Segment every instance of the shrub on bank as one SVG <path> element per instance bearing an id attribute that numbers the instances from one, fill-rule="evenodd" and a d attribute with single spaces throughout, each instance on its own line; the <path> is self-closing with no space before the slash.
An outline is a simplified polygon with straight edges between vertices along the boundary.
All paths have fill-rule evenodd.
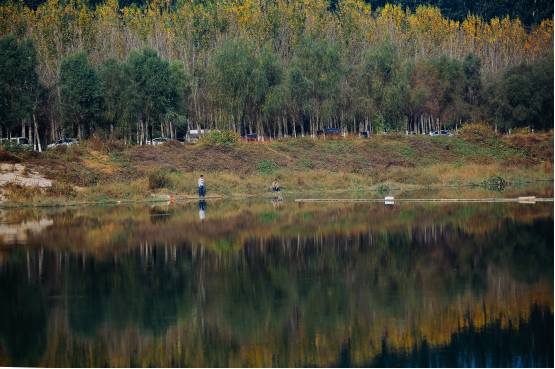
<path id="1" fill-rule="evenodd" d="M 529 127 L 520 127 L 512 130 L 512 134 L 527 135 L 529 135 L 533 133 L 532 129 Z"/>
<path id="2" fill-rule="evenodd" d="M 82 156 L 87 152 L 87 147 L 80 145 L 62 146 L 58 146 L 54 148 L 46 150 L 42 152 L 43 157 L 47 159 L 58 159 L 64 161 L 70 162 L 74 162 L 79 161 Z"/>
<path id="3" fill-rule="evenodd" d="M 90 139 L 84 140 L 79 144 L 82 146 L 96 151 L 105 152 L 103 153 L 116 152 L 122 151 L 125 149 L 125 145 L 122 140 L 112 139 L 102 139 L 98 137 L 91 137 Z"/>
<path id="4" fill-rule="evenodd" d="M 212 131 L 201 137 L 199 141 L 201 144 L 220 145 L 234 145 L 238 143 L 241 137 L 234 131 L 225 130 L 223 131 Z"/>
<path id="5" fill-rule="evenodd" d="M 273 160 L 269 159 L 271 160 L 263 159 L 265 160 L 260 160 L 257 164 L 257 169 L 260 174 L 265 175 L 270 175 L 274 173 L 275 171 L 279 169 L 279 165 Z"/>
<path id="6" fill-rule="evenodd" d="M 472 142 L 483 142 L 495 137 L 496 135 L 495 131 L 493 130 L 491 126 L 485 123 L 470 123 L 465 125 L 459 130 L 459 134 L 464 140 Z"/>
<path id="7" fill-rule="evenodd" d="M 151 190 L 155 190 L 163 188 L 168 188 L 171 186 L 172 182 L 170 175 L 170 171 L 166 169 L 158 169 L 153 172 L 149 174 L 148 179 L 149 187 Z"/>
<path id="8" fill-rule="evenodd" d="M 496 175 L 488 178 L 481 183 L 482 185 L 483 186 L 489 190 L 494 191 L 503 191 L 507 185 L 508 183 L 503 177 Z"/>
<path id="9" fill-rule="evenodd" d="M 90 169 L 85 166 L 80 166 L 66 172 L 63 176 L 59 176 L 58 179 L 63 179 L 70 183 L 83 187 L 87 187 L 99 184 L 102 180 L 104 176 L 103 176 L 102 172 Z"/>
<path id="10" fill-rule="evenodd" d="M 11 183 L 3 186 L 4 193 L 9 200 L 15 202 L 20 203 L 24 203 L 33 202 L 35 198 L 39 197 L 41 194 L 41 190 L 37 187 L 27 187 Z"/>
<path id="11" fill-rule="evenodd" d="M 74 198 L 77 194 L 73 186 L 69 184 L 56 181 L 55 181 L 50 188 L 47 189 L 47 194 L 51 196 L 61 197 L 65 197 Z"/>
<path id="12" fill-rule="evenodd" d="M 13 153 L 2 149 L 0 149 L 0 162 L 4 162 L 17 163 L 21 162 L 21 159 Z"/>
<path id="13" fill-rule="evenodd" d="M 382 183 L 378 185 L 375 190 L 377 194 L 381 196 L 388 195 L 391 191 L 390 187 L 386 184 L 384 183 Z"/>

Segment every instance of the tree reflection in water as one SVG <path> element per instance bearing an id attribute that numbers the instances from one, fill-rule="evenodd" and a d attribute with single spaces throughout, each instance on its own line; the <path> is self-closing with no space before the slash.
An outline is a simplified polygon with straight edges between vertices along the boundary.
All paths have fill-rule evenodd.
<path id="1" fill-rule="evenodd" d="M 299 205 L 285 203 L 277 210 L 272 203 L 253 203 L 211 204 L 211 218 L 198 219 L 202 204 L 167 208 L 129 207 L 29 213 L 26 218 L 52 219 L 53 224 L 38 233 L 29 233 L 23 246 L 4 241 L 0 251 L 0 365 L 81 366 L 416 366 L 553 366 L 553 211 L 550 206 L 505 204 L 400 206 L 386 209 L 381 205 Z"/>

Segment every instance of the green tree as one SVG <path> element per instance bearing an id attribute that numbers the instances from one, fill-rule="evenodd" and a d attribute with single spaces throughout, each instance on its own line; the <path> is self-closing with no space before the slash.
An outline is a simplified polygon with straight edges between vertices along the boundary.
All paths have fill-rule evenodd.
<path id="1" fill-rule="evenodd" d="M 101 115 L 103 106 L 102 87 L 101 82 L 95 70 L 89 62 L 86 53 L 80 52 L 63 59 L 60 69 L 60 83 L 61 107 L 64 126 L 66 133 L 76 134 L 80 138 L 85 137 L 99 127 L 101 122 Z"/>
<path id="2" fill-rule="evenodd" d="M 254 85 L 255 87 L 250 101 L 248 101 L 249 126 L 249 130 L 252 131 L 252 122 L 258 122 L 257 132 L 261 134 L 263 133 L 260 123 L 262 123 L 263 115 L 271 110 L 268 108 L 278 102 L 275 98 L 281 97 L 282 90 L 281 85 L 283 78 L 283 68 L 279 60 L 270 47 L 266 46 L 261 49 L 257 58 L 256 68 L 253 72 L 253 76 L 255 81 Z M 280 127 L 279 120 L 284 117 L 283 110 L 279 111 L 274 110 L 272 116 L 274 125 L 270 128 Z"/>
<path id="3" fill-rule="evenodd" d="M 414 65 L 409 67 L 410 81 L 410 89 L 408 107 L 410 114 L 411 130 L 419 130 L 423 132 L 440 129 L 444 126 L 455 125 L 468 115 L 467 106 L 464 101 L 466 80 L 462 61 L 443 56 L 438 58 L 420 61 Z"/>
<path id="4" fill-rule="evenodd" d="M 378 127 L 389 129 L 399 129 L 404 122 L 404 116 L 408 87 L 408 82 L 397 48 L 391 42 L 385 42 L 365 51 L 362 63 L 354 71 L 358 94 L 358 100 L 361 105 L 361 112 L 367 117 L 372 117 L 373 128 L 379 131 Z"/>
<path id="5" fill-rule="evenodd" d="M 260 93 L 260 77 L 258 67 L 258 61 L 256 57 L 254 47 L 249 43 L 242 39 L 226 40 L 216 52 L 209 67 L 209 81 L 214 99 L 216 100 L 216 105 L 221 107 L 231 118 L 231 128 L 236 131 L 241 132 L 244 118 L 251 102 L 256 102 Z"/>
<path id="6" fill-rule="evenodd" d="M 23 120 L 30 118 L 36 107 L 39 85 L 36 69 L 37 65 L 37 61 L 35 48 L 30 40 L 25 40 L 18 42 L 15 37 L 8 35 L 0 39 L 0 123 L 5 131 L 1 133 L 10 132 L 18 125 L 22 124 Z"/>
<path id="7" fill-rule="evenodd" d="M 98 75 L 101 81 L 105 109 L 103 114 L 106 121 L 110 126 L 110 134 L 112 138 L 115 134 L 114 130 L 118 129 L 124 136 L 127 131 L 129 118 L 129 112 L 127 108 L 130 80 L 125 64 L 113 59 L 109 59 L 101 64 L 99 68 Z"/>
<path id="8" fill-rule="evenodd" d="M 521 64 L 506 70 L 501 78 L 488 87 L 488 108 L 493 121 L 498 125 L 505 128 L 523 127 L 528 126 L 535 129 L 549 129 L 553 127 L 553 97 L 553 67 L 552 60 L 546 59 L 530 64 Z"/>
<path id="9" fill-rule="evenodd" d="M 338 46 L 335 42 L 311 37 L 306 37 L 301 41 L 296 50 L 288 75 L 288 82 L 292 99 L 300 106 L 304 115 L 308 118 L 311 132 L 324 127 L 331 119 L 336 107 L 340 81 L 343 73 L 343 67 Z"/>
<path id="10" fill-rule="evenodd" d="M 158 131 L 159 124 L 163 122 L 165 115 L 175 106 L 178 94 L 176 91 L 177 87 L 175 81 L 172 77 L 172 69 L 169 62 L 159 57 L 157 53 L 151 49 L 145 49 L 139 52 L 133 52 L 129 57 L 127 62 L 130 79 L 129 106 L 137 122 L 137 142 L 141 144 L 153 136 L 154 132 Z"/>
<path id="11" fill-rule="evenodd" d="M 438 83 L 435 87 L 434 95 L 438 98 L 438 112 L 437 114 L 441 124 L 453 124 L 460 120 L 466 113 L 464 101 L 465 77 L 462 63 L 458 60 L 443 56 L 431 61 Z"/>
<path id="12" fill-rule="evenodd" d="M 179 61 L 173 61 L 170 65 L 170 75 L 172 90 L 170 94 L 170 102 L 167 113 L 165 115 L 161 127 L 163 135 L 172 138 L 176 138 L 178 134 L 183 135 L 185 134 L 187 109 L 187 101 L 191 93 L 191 79 L 185 68 L 184 64 Z"/>
<path id="13" fill-rule="evenodd" d="M 480 118 L 481 112 L 482 97 L 483 93 L 482 89 L 481 66 L 481 60 L 473 54 L 467 54 L 462 63 L 464 78 L 463 97 L 467 113 L 464 118 L 476 121 Z"/>

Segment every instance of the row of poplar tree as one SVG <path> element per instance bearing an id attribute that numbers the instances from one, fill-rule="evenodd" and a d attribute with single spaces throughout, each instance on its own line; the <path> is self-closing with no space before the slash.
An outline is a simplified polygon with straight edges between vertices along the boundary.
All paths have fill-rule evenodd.
<path id="1" fill-rule="evenodd" d="M 436 129 L 453 127 L 469 121 L 485 121 L 501 128 L 528 126 L 537 129 L 551 129 L 553 118 L 553 53 L 551 44 L 538 50 L 538 30 L 533 30 L 514 60 L 508 52 L 499 53 L 497 44 L 481 47 L 463 55 L 450 47 L 442 52 L 422 43 L 414 49 L 427 48 L 435 52 L 425 55 L 408 57 L 401 37 L 394 34 L 355 47 L 328 34 L 305 30 L 294 43 L 283 41 L 277 35 L 262 43 L 245 33 L 228 30 L 220 31 L 225 37 L 198 43 L 192 38 L 191 51 L 182 57 L 166 58 L 167 50 L 159 44 L 151 42 L 149 37 L 165 38 L 170 36 L 150 34 L 134 48 L 120 57 L 98 57 L 101 39 L 95 39 L 92 47 L 86 43 L 64 53 L 58 63 L 47 63 L 49 51 L 35 35 L 38 31 L 29 28 L 31 23 L 26 23 L 25 32 L 11 32 L 0 39 L 0 123 L 3 136 L 23 135 L 48 141 L 64 136 L 88 137 L 92 135 L 117 138 L 140 143 L 157 136 L 180 138 L 190 128 L 209 128 L 230 129 L 242 134 L 255 132 L 270 137 L 312 134 L 325 127 L 337 127 L 349 132 L 368 131 L 376 133 L 391 130 L 425 133 Z M 151 7 L 142 12 L 155 20 L 158 13 L 149 14 Z M 395 13 L 399 8 L 386 7 L 378 16 L 387 11 Z M 552 22 L 547 24 L 547 35 L 552 38 Z M 203 26 L 193 23 L 193 34 Z M 408 24 L 413 19 L 407 10 Z M 319 12 L 333 12 L 326 7 Z M 130 9 L 120 8 L 123 15 Z M 174 31 L 170 23 L 167 33 Z M 21 11 L 36 12 L 22 7 Z M 81 12 L 92 12 L 81 7 Z M 179 9 L 166 12 L 179 13 Z"/>

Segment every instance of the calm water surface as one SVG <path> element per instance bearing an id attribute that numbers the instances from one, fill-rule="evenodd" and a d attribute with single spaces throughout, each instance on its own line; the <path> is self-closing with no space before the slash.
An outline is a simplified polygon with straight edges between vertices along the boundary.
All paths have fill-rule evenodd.
<path id="1" fill-rule="evenodd" d="M 304 204 L 258 200 L 251 202 L 212 202 L 175 205 L 99 207 L 73 209 L 4 211 L 0 213 L 0 365 L 26 366 L 553 366 L 553 204 L 397 204 Z"/>

